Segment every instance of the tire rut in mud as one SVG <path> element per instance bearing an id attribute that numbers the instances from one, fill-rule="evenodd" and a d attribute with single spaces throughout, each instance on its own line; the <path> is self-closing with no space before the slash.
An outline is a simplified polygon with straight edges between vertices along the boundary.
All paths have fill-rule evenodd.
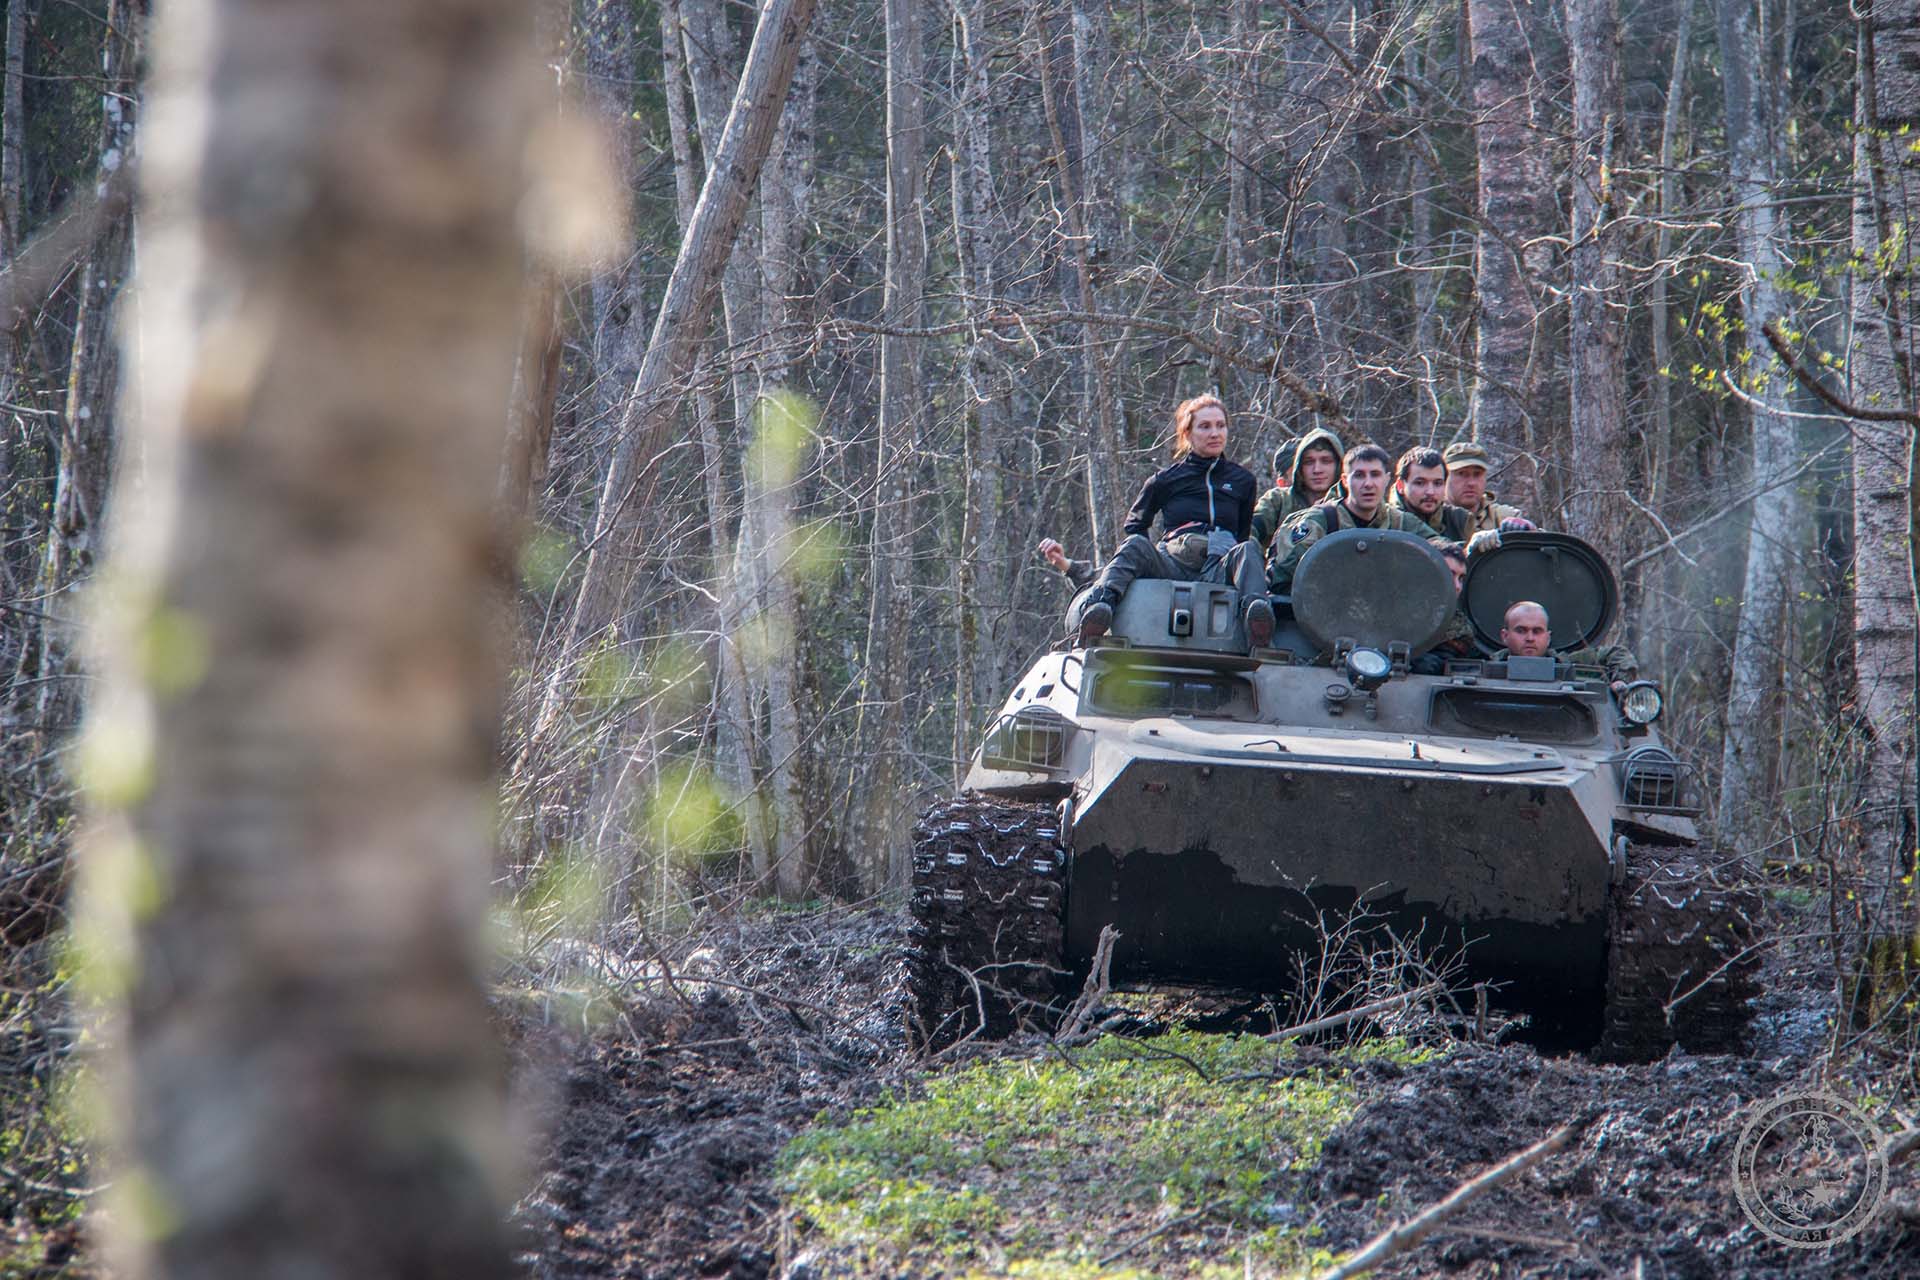
<path id="1" fill-rule="evenodd" d="M 913 1039 L 938 1049 L 973 1033 L 1001 1039 L 1025 1024 L 1050 1023 L 1063 980 L 1065 861 L 1059 814 L 1054 805 L 967 794 L 928 809 L 916 825 L 907 956 Z"/>

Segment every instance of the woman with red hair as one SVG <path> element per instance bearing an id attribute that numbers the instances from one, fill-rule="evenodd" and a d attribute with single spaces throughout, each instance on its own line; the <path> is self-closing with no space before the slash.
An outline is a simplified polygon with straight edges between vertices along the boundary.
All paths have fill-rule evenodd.
<path id="1" fill-rule="evenodd" d="M 1251 471 L 1225 457 L 1229 428 L 1227 411 L 1218 397 L 1206 393 L 1185 401 L 1175 411 L 1174 462 L 1148 478 L 1122 527 L 1127 537 L 1103 569 L 1081 608 L 1076 634 L 1082 646 L 1108 633 L 1115 609 L 1131 582 L 1142 577 L 1230 584 L 1239 591 L 1249 640 L 1257 648 L 1270 642 L 1275 618 L 1267 599 L 1263 556 L 1249 536 L 1259 483 Z M 1148 537 L 1158 516 L 1163 531 L 1157 542 Z"/>

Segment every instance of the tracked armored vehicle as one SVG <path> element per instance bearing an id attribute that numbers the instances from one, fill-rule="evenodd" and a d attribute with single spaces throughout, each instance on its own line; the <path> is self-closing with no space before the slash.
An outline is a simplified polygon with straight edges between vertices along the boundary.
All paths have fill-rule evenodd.
<path id="1" fill-rule="evenodd" d="M 1737 1050 L 1746 1024 L 1757 897 L 1700 847 L 1682 765 L 1658 738 L 1659 690 L 1649 681 L 1614 691 L 1603 670 L 1570 660 L 1605 637 L 1619 605 L 1616 580 L 1598 552 L 1572 535 L 1525 532 L 1473 557 L 1460 590 L 1434 548 L 1407 533 L 1349 530 L 1319 540 L 1301 562 L 1270 648 L 1249 650 L 1234 590 L 1221 585 L 1142 580 L 1131 585 L 1105 641 L 1047 652 L 1020 678 L 974 758 L 961 796 L 927 811 L 916 828 L 909 973 L 917 1037 L 930 1044 L 1041 1023 L 1081 986 L 1105 925 L 1118 929 L 1109 971 L 1116 986 L 1182 985 L 1284 994 L 1298 959 L 1319 944 L 1315 922 L 1364 906 L 1367 917 L 1447 958 L 1525 1019 L 1536 1042 L 1626 1060 L 1660 1055 L 1676 1042 L 1697 1053 Z M 1525 598 L 1548 608 L 1553 657 L 1507 657 L 1497 640 L 1507 606 Z M 1473 631 L 1477 655 L 1428 658 L 1453 623 L 1456 603 Z"/>

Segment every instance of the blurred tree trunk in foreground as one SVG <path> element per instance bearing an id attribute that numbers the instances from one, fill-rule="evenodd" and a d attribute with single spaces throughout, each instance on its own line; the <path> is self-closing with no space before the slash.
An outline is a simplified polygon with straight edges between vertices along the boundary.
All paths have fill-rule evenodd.
<path id="1" fill-rule="evenodd" d="M 151 471 L 120 491 L 144 510 L 115 541 L 119 581 L 108 683 L 94 709 L 85 754 L 95 803 L 124 808 L 88 848 L 97 969 L 123 980 L 128 1158 L 113 1224 L 150 1274 L 203 1277 L 488 1277 L 508 1274 L 502 1229 L 507 1151 L 482 975 L 501 661 L 493 572 L 502 528 L 493 506 L 523 293 L 522 195 L 537 77 L 529 9 L 517 0 L 349 0 L 314 6 L 259 0 L 176 0 L 161 13 L 147 150 L 138 418 Z"/>

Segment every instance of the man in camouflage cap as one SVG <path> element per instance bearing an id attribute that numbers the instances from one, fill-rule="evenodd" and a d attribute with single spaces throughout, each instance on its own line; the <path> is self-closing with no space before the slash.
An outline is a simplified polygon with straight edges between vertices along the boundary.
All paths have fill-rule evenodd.
<path id="1" fill-rule="evenodd" d="M 1500 530 L 1506 520 L 1525 519 L 1518 508 L 1496 502 L 1495 495 L 1485 487 L 1491 459 L 1484 447 L 1473 441 L 1458 441 L 1447 446 L 1443 455 L 1448 477 L 1446 501 L 1469 512 L 1468 534 Z"/>

